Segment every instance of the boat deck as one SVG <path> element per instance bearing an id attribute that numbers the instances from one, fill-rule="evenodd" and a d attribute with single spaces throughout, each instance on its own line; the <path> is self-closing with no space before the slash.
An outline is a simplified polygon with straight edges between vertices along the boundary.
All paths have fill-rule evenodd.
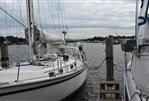
<path id="1" fill-rule="evenodd" d="M 77 66 L 81 65 L 81 62 L 77 61 L 74 59 L 69 59 L 69 61 L 61 61 L 63 60 L 59 58 L 54 61 L 48 62 L 50 61 L 43 61 L 39 62 L 40 64 L 41 65 L 34 64 L 32 65 L 27 62 L 21 63 L 20 67 L 19 78 L 20 84 L 22 82 L 33 82 L 31 81 L 36 80 L 49 79 L 49 73 L 52 72 L 56 74 L 56 73 L 58 74 L 60 69 L 61 71 L 62 69 L 63 74 L 62 72 L 61 75 L 54 76 L 52 77 L 57 77 L 66 75 L 73 72 L 77 67 Z M 19 82 L 16 82 L 18 74 L 18 67 L 14 66 L 14 67 L 8 69 L 4 69 L 0 71 L 0 86 L 2 86 L 14 84 L 19 83 Z M 74 64 L 75 63 L 78 65 L 74 66 Z M 73 64 L 73 68 L 71 67 Z"/>

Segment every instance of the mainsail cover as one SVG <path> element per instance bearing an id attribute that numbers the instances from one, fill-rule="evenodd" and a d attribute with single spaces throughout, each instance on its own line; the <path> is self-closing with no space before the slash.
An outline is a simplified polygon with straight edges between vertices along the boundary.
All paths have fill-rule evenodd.
<path id="1" fill-rule="evenodd" d="M 43 41 L 49 43 L 65 43 L 64 39 L 61 37 L 59 37 L 55 35 L 50 35 L 42 33 L 40 33 L 40 41 L 42 42 Z"/>
<path id="2" fill-rule="evenodd" d="M 62 37 L 55 35 L 51 34 L 47 34 L 44 32 L 40 30 L 35 26 L 34 27 L 34 39 L 33 37 L 34 40 L 32 41 L 39 43 L 44 43 L 57 44 L 61 44 L 65 43 L 64 37 Z M 28 29 L 25 30 L 26 38 L 28 41 L 28 36 L 27 32 L 28 34 Z"/>

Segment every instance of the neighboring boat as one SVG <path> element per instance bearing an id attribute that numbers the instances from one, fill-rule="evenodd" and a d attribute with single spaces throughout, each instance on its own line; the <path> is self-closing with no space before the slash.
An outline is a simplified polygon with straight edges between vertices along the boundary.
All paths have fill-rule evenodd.
<path id="1" fill-rule="evenodd" d="M 124 91 L 125 97 L 125 101 L 149 101 L 149 14 L 148 6 L 149 8 L 149 0 L 140 0 L 141 2 L 140 13 L 138 17 L 138 5 L 140 4 L 137 0 L 136 7 L 136 39 L 135 44 L 133 44 L 132 41 L 128 41 L 124 44 L 122 45 L 122 49 L 126 52 L 130 52 L 132 51 L 132 57 L 128 63 L 125 68 L 124 79 L 124 83 L 125 93 Z M 126 62 L 127 60 L 125 56 Z M 126 57 L 126 53 L 125 52 L 125 54 Z"/>
<path id="2" fill-rule="evenodd" d="M 85 55 L 82 44 L 78 43 L 73 47 L 74 46 L 67 46 L 64 39 L 53 36 L 48 35 L 39 30 L 34 24 L 33 15 L 33 1 L 31 0 L 27 0 L 28 22 L 28 27 L 25 31 L 27 40 L 30 47 L 30 60 L 28 61 L 23 62 L 13 63 L 13 65 L 6 63 L 5 62 L 7 61 L 2 61 L 2 67 L 0 73 L 0 101 L 58 101 L 63 99 L 71 94 L 82 86 L 86 79 L 87 71 Z M 52 52 L 49 52 L 48 48 L 48 44 L 50 44 L 52 48 Z"/>

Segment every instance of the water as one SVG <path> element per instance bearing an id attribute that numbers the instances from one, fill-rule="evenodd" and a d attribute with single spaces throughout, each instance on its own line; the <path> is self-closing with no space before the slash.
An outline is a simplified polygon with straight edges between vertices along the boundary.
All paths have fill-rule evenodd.
<path id="1" fill-rule="evenodd" d="M 26 60 L 27 59 L 28 61 L 29 57 L 29 47 L 26 45 L 13 45 L 8 47 L 9 49 L 10 62 L 11 61 L 15 61 Z"/>
<path id="2" fill-rule="evenodd" d="M 105 79 L 106 70 L 105 65 L 106 67 L 105 62 L 99 69 L 98 65 L 105 59 L 105 46 L 104 44 L 94 43 L 85 43 L 84 46 L 84 50 L 86 53 L 88 61 L 88 70 L 87 79 L 85 84 L 83 88 L 78 93 L 71 97 L 69 101 L 100 101 L 98 100 L 99 94 L 99 86 L 100 80 Z M 120 81 L 121 83 L 121 89 L 123 92 L 123 79 L 124 57 L 123 53 L 124 54 L 121 50 L 121 49 L 120 45 L 115 45 L 114 48 L 114 59 L 115 69 L 114 67 L 115 72 L 114 77 L 115 75 L 115 79 Z"/>
<path id="3" fill-rule="evenodd" d="M 87 79 L 85 84 L 82 89 L 73 96 L 67 100 L 70 101 L 98 101 L 99 90 L 99 86 L 100 80 L 105 79 L 106 76 L 105 75 L 106 72 L 105 63 L 99 68 L 98 66 L 105 58 L 105 46 L 104 44 L 96 43 L 84 43 L 83 46 L 84 46 L 84 50 L 87 56 L 88 62 L 88 70 Z M 123 75 L 124 61 L 123 52 L 121 50 L 120 45 L 115 45 L 114 48 L 114 57 L 115 69 L 114 67 L 115 73 L 115 79 L 121 81 L 121 89 L 123 89 Z M 11 56 L 11 57 L 15 57 L 18 60 L 23 57 L 25 59 L 27 59 L 29 56 L 29 50 L 27 46 L 9 46 L 9 52 Z M 11 58 L 11 60 L 15 60 L 13 59 Z"/>

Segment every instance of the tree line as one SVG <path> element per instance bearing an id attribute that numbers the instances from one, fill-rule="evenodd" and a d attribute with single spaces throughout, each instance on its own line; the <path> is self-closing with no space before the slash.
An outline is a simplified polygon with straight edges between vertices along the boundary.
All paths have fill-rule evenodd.
<path id="1" fill-rule="evenodd" d="M 0 43 L 2 43 L 6 42 L 11 45 L 14 44 L 21 45 L 22 44 L 26 44 L 26 39 L 21 37 L 7 36 L 6 37 L 0 36 Z"/>
<path id="2" fill-rule="evenodd" d="M 97 36 L 94 37 L 85 39 L 81 39 L 77 40 L 78 39 L 75 40 L 67 39 L 67 42 L 76 42 L 80 41 L 87 42 L 104 42 L 105 41 L 107 37 Z M 133 39 L 136 37 L 134 36 L 113 36 L 113 40 L 114 44 L 117 44 L 122 43 L 120 42 L 124 39 Z"/>
<path id="3" fill-rule="evenodd" d="M 5 43 L 3 42 L 8 41 L 8 44 L 12 45 L 13 44 L 22 45 L 23 44 L 27 44 L 27 42 L 25 38 L 12 36 L 5 36 L 7 37 L 0 36 L 0 43 Z M 80 41 L 89 42 L 104 42 L 105 41 L 107 37 L 96 36 L 92 38 L 82 39 L 75 39 L 77 40 L 70 39 L 66 39 L 67 42 L 76 42 Z M 134 36 L 113 36 L 113 39 L 115 44 L 119 44 L 121 40 L 126 39 L 133 39 L 136 37 Z"/>

